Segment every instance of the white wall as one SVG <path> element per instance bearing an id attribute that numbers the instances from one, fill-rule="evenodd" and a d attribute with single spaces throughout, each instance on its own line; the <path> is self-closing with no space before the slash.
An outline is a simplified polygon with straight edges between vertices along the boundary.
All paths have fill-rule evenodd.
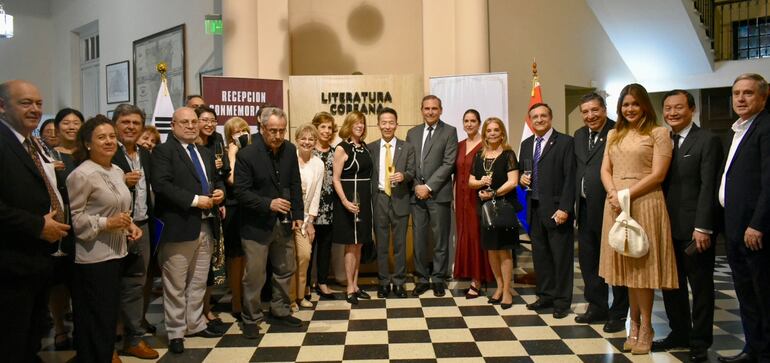
<path id="1" fill-rule="evenodd" d="M 105 68 L 107 64 L 128 60 L 131 62 L 131 102 L 134 102 L 133 67 L 133 41 L 180 24 L 186 23 L 186 77 L 187 93 L 199 93 L 198 71 L 221 67 L 221 50 L 216 53 L 215 37 L 204 33 L 204 16 L 214 12 L 218 0 L 135 0 L 131 1 L 111 0 L 5 0 L 6 9 L 14 15 L 18 36 L 8 41 L 0 41 L 0 79 L 23 78 L 36 83 L 43 91 L 46 113 L 52 113 L 64 106 L 80 106 L 78 38 L 72 31 L 95 20 L 99 21 L 100 49 L 100 109 L 103 113 L 116 107 L 106 103 Z"/>
<path id="2" fill-rule="evenodd" d="M 50 114 L 54 108 L 51 102 L 53 98 L 53 84 L 51 80 L 53 72 L 53 66 L 57 59 L 56 54 L 52 52 L 53 42 L 53 26 L 51 20 L 50 0 L 11 0 L 3 2 L 5 11 L 14 17 L 14 37 L 10 39 L 0 39 L 0 82 L 15 79 L 21 79 L 29 81 L 37 85 L 40 89 L 44 102 L 45 113 Z"/>

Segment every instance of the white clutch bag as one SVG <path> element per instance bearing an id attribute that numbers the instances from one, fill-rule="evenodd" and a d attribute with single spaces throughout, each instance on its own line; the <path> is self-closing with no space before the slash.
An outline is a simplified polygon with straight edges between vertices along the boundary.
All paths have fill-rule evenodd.
<path id="1" fill-rule="evenodd" d="M 616 219 L 615 223 L 611 228 L 609 232 L 609 244 L 614 250 L 623 255 L 636 258 L 641 257 L 647 254 L 649 249 L 649 241 L 646 233 L 638 222 L 631 218 L 630 193 L 630 189 L 626 189 L 618 191 L 618 198 L 622 210 Z"/>

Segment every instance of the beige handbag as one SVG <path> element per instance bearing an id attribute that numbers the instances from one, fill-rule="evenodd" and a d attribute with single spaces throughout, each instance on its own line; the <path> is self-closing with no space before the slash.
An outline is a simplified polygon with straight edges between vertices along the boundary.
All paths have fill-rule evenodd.
<path id="1" fill-rule="evenodd" d="M 638 222 L 631 218 L 630 193 L 629 189 L 618 190 L 618 196 L 621 212 L 616 219 L 615 223 L 611 228 L 609 232 L 609 245 L 619 253 L 625 256 L 637 258 L 644 256 L 648 253 L 649 247 L 649 241 L 646 233 Z"/>

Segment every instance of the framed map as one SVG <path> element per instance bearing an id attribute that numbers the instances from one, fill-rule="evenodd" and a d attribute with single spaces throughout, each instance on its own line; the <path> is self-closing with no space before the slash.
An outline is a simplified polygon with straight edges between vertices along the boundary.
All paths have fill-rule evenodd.
<path id="1" fill-rule="evenodd" d="M 185 82 L 186 75 L 185 38 L 185 24 L 177 26 L 143 38 L 133 42 L 134 74 L 134 95 L 135 105 L 143 109 L 147 116 L 147 120 L 152 120 L 157 94 L 160 86 L 161 78 L 156 68 L 158 63 L 163 62 L 167 64 L 167 74 L 168 86 L 174 108 L 183 106 L 186 93 Z"/>

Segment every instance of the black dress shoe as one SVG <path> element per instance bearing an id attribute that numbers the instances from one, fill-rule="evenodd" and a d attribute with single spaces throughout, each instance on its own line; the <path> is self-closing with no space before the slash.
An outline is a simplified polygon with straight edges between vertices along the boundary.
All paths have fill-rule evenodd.
<path id="1" fill-rule="evenodd" d="M 438 297 L 442 297 L 445 296 L 445 288 L 446 288 L 444 283 L 435 283 L 433 286 L 433 288 L 434 296 Z"/>
<path id="2" fill-rule="evenodd" d="M 589 324 L 606 321 L 607 319 L 607 315 L 605 312 L 604 314 L 594 311 L 589 310 L 585 312 L 587 313 L 577 315 L 575 318 L 575 323 L 585 324 Z"/>
<path id="3" fill-rule="evenodd" d="M 534 302 L 526 305 L 527 309 L 530 310 L 536 310 L 548 308 L 553 307 L 553 302 L 551 301 L 545 301 L 541 299 L 539 299 Z"/>
<path id="4" fill-rule="evenodd" d="M 613 333 L 623 331 L 625 330 L 625 323 L 626 323 L 625 319 L 611 319 L 607 321 L 603 327 L 603 331 L 609 333 Z"/>
<path id="5" fill-rule="evenodd" d="M 393 288 L 393 292 L 396 297 L 401 298 L 405 298 L 407 297 L 407 293 L 403 285 L 395 285 Z"/>
<path id="6" fill-rule="evenodd" d="M 259 336 L 260 327 L 256 324 L 248 324 L 244 323 L 242 327 L 242 332 L 244 337 L 248 339 L 257 339 Z"/>
<path id="7" fill-rule="evenodd" d="M 734 356 L 718 356 L 718 361 L 724 363 L 752 363 L 757 361 L 754 356 L 746 352 L 742 352 Z"/>
<path id="8" fill-rule="evenodd" d="M 569 309 L 561 309 L 555 308 L 553 314 L 552 313 L 553 318 L 557 319 L 561 319 L 566 317 L 569 313 Z"/>
<path id="9" fill-rule="evenodd" d="M 412 295 L 418 297 L 430 289 L 430 288 L 429 284 L 425 283 L 418 283 L 415 287 L 412 293 Z"/>
<path id="10" fill-rule="evenodd" d="M 703 362 L 708 360 L 707 349 L 695 348 L 694 348 L 690 350 L 689 354 L 689 358 L 691 362 L 696 363 Z"/>
<path id="11" fill-rule="evenodd" d="M 659 352 L 674 349 L 688 348 L 690 344 L 686 341 L 682 341 L 675 339 L 670 335 L 663 339 L 652 341 L 651 351 L 655 352 Z"/>
<path id="12" fill-rule="evenodd" d="M 224 332 L 221 332 L 217 330 L 212 329 L 211 327 L 207 327 L 206 329 L 190 335 L 188 336 L 194 337 L 211 338 L 215 338 L 220 337 L 224 335 Z"/>
<path id="13" fill-rule="evenodd" d="M 356 293 L 351 293 L 353 294 L 347 294 L 346 297 L 346 301 L 352 305 L 357 305 L 358 303 L 358 298 Z"/>
<path id="14" fill-rule="evenodd" d="M 371 299 L 371 297 L 368 293 L 361 289 L 355 292 L 355 293 L 358 299 L 362 299 L 367 300 Z"/>
<path id="15" fill-rule="evenodd" d="M 379 298 L 387 298 L 387 297 L 390 293 L 390 285 L 380 285 L 378 289 L 377 296 Z"/>
<path id="16" fill-rule="evenodd" d="M 184 352 L 184 339 L 180 338 L 174 338 L 176 339 L 171 339 L 169 343 L 169 351 L 176 354 L 180 354 Z"/>

